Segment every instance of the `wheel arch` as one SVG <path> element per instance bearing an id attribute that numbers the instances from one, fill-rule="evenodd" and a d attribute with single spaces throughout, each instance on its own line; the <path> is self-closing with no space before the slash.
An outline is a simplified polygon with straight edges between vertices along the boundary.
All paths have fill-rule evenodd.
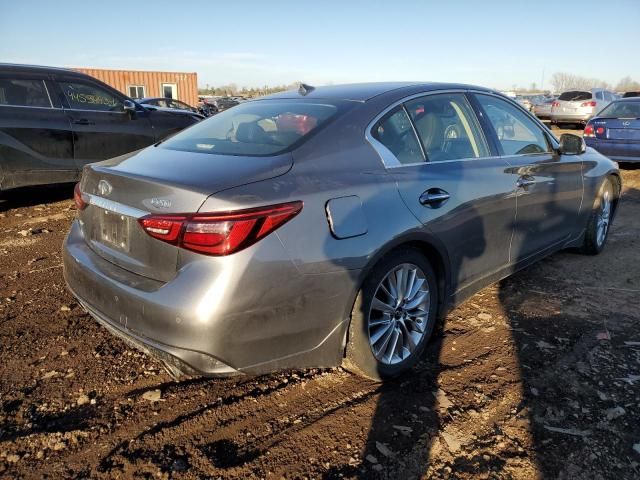
<path id="1" fill-rule="evenodd" d="M 438 293 L 438 309 L 437 314 L 440 319 L 445 316 L 448 310 L 448 300 L 451 289 L 451 272 L 448 252 L 441 241 L 432 235 L 424 232 L 411 232 L 397 238 L 380 248 L 369 260 L 366 265 L 362 270 L 358 279 L 358 286 L 355 294 L 361 289 L 363 283 L 371 271 L 383 258 L 391 253 L 404 248 L 411 248 L 417 250 L 427 258 L 430 262 L 437 275 Z"/>

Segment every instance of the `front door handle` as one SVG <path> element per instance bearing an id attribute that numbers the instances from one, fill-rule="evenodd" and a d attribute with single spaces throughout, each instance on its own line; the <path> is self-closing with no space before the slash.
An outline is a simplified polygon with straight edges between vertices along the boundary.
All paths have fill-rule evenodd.
<path id="1" fill-rule="evenodd" d="M 433 208 L 437 208 L 443 205 L 450 197 L 449 193 L 441 189 L 437 188 L 432 188 L 422 193 L 419 198 L 419 202 L 424 206 Z"/>
<path id="2" fill-rule="evenodd" d="M 74 121 L 74 124 L 81 125 L 95 125 L 95 122 L 92 122 L 87 119 L 81 119 Z"/>
<path id="3" fill-rule="evenodd" d="M 525 188 L 532 185 L 536 183 L 536 181 L 533 177 L 526 175 L 518 178 L 516 185 L 517 188 Z"/>

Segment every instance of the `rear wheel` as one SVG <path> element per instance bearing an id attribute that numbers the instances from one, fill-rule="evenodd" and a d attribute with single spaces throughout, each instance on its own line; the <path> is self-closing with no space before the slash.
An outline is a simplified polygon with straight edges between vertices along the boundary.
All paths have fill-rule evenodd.
<path id="1" fill-rule="evenodd" d="M 410 369 L 418 361 L 433 330 L 436 319 L 437 299 L 437 285 L 435 273 L 428 261 L 418 250 L 408 248 L 393 252 L 379 262 L 366 279 L 357 297 L 352 313 L 346 356 L 344 364 L 345 368 L 355 373 L 378 381 L 398 375 Z"/>
<path id="2" fill-rule="evenodd" d="M 596 198 L 588 223 L 583 244 L 581 250 L 582 253 L 593 255 L 599 254 L 603 249 L 607 239 L 612 216 L 616 192 L 610 179 L 606 178 L 603 183 Z"/>

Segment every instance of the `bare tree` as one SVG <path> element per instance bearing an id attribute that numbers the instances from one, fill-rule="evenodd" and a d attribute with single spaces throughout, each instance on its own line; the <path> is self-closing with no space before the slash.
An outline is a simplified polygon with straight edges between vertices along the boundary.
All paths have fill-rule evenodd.
<path id="1" fill-rule="evenodd" d="M 640 83 L 633 80 L 630 76 L 626 76 L 619 81 L 615 87 L 616 91 L 620 92 L 633 91 L 640 91 Z"/>

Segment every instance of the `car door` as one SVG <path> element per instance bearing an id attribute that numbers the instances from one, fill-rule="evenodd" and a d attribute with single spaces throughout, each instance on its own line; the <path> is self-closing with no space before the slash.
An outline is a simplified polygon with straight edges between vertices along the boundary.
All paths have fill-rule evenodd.
<path id="1" fill-rule="evenodd" d="M 62 109 L 60 103 L 52 102 L 47 87 L 46 75 L 29 74 L 9 71 L 0 74 L 0 188 L 57 182 L 72 181 L 77 177 L 77 169 L 73 160 L 73 150 L 71 124 Z"/>
<path id="2" fill-rule="evenodd" d="M 107 159 L 146 147 L 155 141 L 154 132 L 147 112 L 142 109 L 134 114 L 124 111 L 124 101 L 128 98 L 95 82 L 81 78 L 57 78 L 57 84 L 65 105 L 65 112 L 71 122 L 74 133 L 74 158 L 78 167 L 82 168 L 85 164 Z"/>
<path id="3" fill-rule="evenodd" d="M 569 240 L 578 229 L 576 224 L 582 198 L 582 164 L 580 156 L 563 156 L 559 154 L 550 136 L 538 122 L 516 105 L 497 95 L 476 93 L 474 96 L 479 113 L 485 121 L 488 134 L 502 156 L 509 164 L 510 182 L 518 205 L 513 240 L 511 244 L 510 261 L 514 263 L 549 249 L 556 248 Z"/>
<path id="4" fill-rule="evenodd" d="M 395 107 L 378 120 L 371 131 L 372 141 L 377 143 L 389 170 L 396 179 L 399 192 L 406 205 L 432 235 L 440 239 L 447 249 L 451 268 L 452 291 L 458 291 L 480 279 L 500 270 L 508 264 L 508 249 L 515 217 L 515 201 L 512 195 L 513 187 L 507 164 L 503 159 L 493 155 L 464 92 L 429 94 L 411 99 Z"/>

